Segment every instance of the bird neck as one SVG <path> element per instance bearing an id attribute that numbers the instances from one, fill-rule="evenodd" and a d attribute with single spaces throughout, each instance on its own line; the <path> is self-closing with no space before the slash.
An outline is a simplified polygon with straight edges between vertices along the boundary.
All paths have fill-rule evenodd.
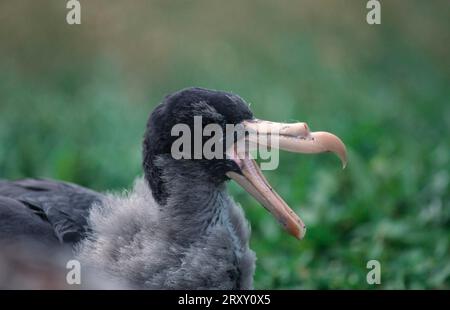
<path id="1" fill-rule="evenodd" d="M 162 220 L 167 222 L 168 232 L 170 239 L 184 243 L 194 240 L 199 236 L 205 234 L 214 225 L 219 225 L 223 219 L 227 217 L 227 213 L 234 203 L 227 194 L 226 187 L 224 182 L 218 183 L 207 174 L 205 170 L 199 168 L 195 162 L 188 160 L 175 160 L 171 158 L 162 156 L 155 160 L 155 166 L 160 168 L 161 172 L 161 180 L 166 197 L 163 201 L 159 202 L 161 207 Z"/>

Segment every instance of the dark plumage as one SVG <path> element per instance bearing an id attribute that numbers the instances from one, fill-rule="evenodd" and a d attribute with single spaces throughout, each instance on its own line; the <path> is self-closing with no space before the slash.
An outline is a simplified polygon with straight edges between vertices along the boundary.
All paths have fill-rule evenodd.
<path id="1" fill-rule="evenodd" d="M 231 158 L 215 159 L 174 159 L 171 155 L 171 145 L 177 137 L 170 136 L 174 124 L 184 123 L 193 130 L 194 116 L 202 116 L 202 128 L 209 124 L 219 124 L 224 131 L 226 124 L 242 124 L 249 129 L 262 124 L 261 134 L 271 127 L 280 129 L 280 147 L 292 151 L 314 153 L 326 151 L 336 152 L 345 163 L 345 148 L 338 138 L 328 133 L 311 133 L 305 123 L 281 124 L 255 120 L 247 104 L 238 96 L 230 93 L 199 88 L 188 88 L 167 96 L 150 115 L 143 143 L 143 164 L 144 178 L 138 178 L 132 190 L 121 194 L 101 194 L 73 184 L 47 180 L 28 179 L 19 181 L 0 181 L 0 246 L 26 248 L 25 255 L 49 258 L 48 266 L 54 266 L 54 259 L 68 255 L 81 261 L 85 282 L 94 279 L 106 279 L 103 283 L 115 283 L 125 288 L 178 289 L 251 289 L 256 255 L 249 249 L 250 230 L 242 210 L 227 193 L 225 182 L 232 177 L 267 208 L 291 234 L 300 239 L 304 233 L 304 225 L 267 183 L 255 162 L 248 158 L 238 158 L 235 153 Z M 223 143 L 236 142 L 238 138 L 250 139 L 252 135 L 244 136 L 223 136 Z M 108 287 L 93 280 L 87 287 Z M 0 271 L 0 287 L 8 286 L 5 282 Z"/>
<path id="2" fill-rule="evenodd" d="M 50 243 L 58 241 L 65 243 L 75 243 L 85 236 L 88 229 L 86 220 L 89 214 L 90 206 L 95 202 L 99 202 L 102 195 L 90 190 L 73 184 L 48 180 L 27 179 L 13 182 L 0 181 L 0 237 L 4 240 L 11 240 L 15 238 L 28 238 L 38 234 L 40 240 Z"/>
<path id="3" fill-rule="evenodd" d="M 171 127 L 177 123 L 185 123 L 192 126 L 193 115 L 202 115 L 204 125 L 211 123 L 237 123 L 252 116 L 247 104 L 239 97 L 230 93 L 191 88 L 167 96 L 150 116 L 143 144 L 143 164 L 146 181 L 141 180 L 129 196 L 107 196 L 73 184 L 55 181 L 30 179 L 12 182 L 0 181 L 0 240 L 7 243 L 15 243 L 18 239 L 54 245 L 61 243 L 77 244 L 75 255 L 89 267 L 124 281 L 126 286 L 145 288 L 251 288 L 254 256 L 248 248 L 248 226 L 240 210 L 225 193 L 223 182 L 227 179 L 225 171 L 234 164 L 225 160 L 175 160 L 170 157 L 170 145 L 176 137 L 170 136 Z M 88 219 L 94 204 L 95 211 L 108 209 L 112 214 L 101 219 L 112 222 L 104 236 L 100 236 L 104 227 L 97 227 L 98 219 Z M 146 243 L 153 243 L 148 247 L 156 250 L 136 252 Z M 139 211 L 149 218 L 147 223 L 139 223 Z M 138 248 L 123 253 L 135 241 Z M 132 266 L 126 266 L 132 258 L 139 262 Z M 124 213 L 117 219 L 115 212 L 120 209 Z M 134 214 L 126 211 L 134 208 Z M 164 247 L 156 249 L 161 242 Z M 232 232 L 224 231 L 227 229 L 237 230 Z M 134 197 L 137 191 L 141 197 Z M 208 237 L 203 237 L 208 229 Z M 113 211 L 107 207 L 118 208 Z"/>
<path id="4" fill-rule="evenodd" d="M 146 178 L 149 183 L 156 201 L 163 204 L 167 197 L 167 191 L 161 178 L 162 170 L 152 163 L 158 155 L 166 154 L 170 154 L 172 144 L 178 137 L 170 135 L 171 129 L 175 124 L 187 124 L 193 132 L 193 128 L 194 116 L 202 116 L 202 126 L 210 124 L 220 124 L 225 133 L 225 124 L 237 124 L 244 120 L 253 118 L 253 115 L 245 101 L 235 94 L 198 88 L 190 88 L 172 94 L 166 97 L 163 101 L 151 114 L 148 123 L 143 145 L 143 166 Z M 207 173 L 212 182 L 217 184 L 226 180 L 225 173 L 230 170 L 238 171 L 238 169 L 232 161 L 222 160 L 197 160 L 198 165 L 198 169 L 204 169 Z"/>

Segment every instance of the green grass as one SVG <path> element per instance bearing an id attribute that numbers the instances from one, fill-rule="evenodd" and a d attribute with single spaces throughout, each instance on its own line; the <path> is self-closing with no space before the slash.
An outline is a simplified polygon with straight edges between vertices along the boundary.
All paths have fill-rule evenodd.
<path id="1" fill-rule="evenodd" d="M 346 3 L 349 12 L 346 18 L 332 14 L 336 7 L 303 2 L 303 7 L 286 1 L 279 7 L 266 1 L 258 5 L 232 3 L 223 10 L 236 13 L 235 20 L 206 3 L 176 8 L 156 1 L 151 5 L 139 4 L 149 11 L 138 10 L 134 19 L 125 18 L 117 2 L 108 11 L 112 20 L 98 13 L 105 28 L 95 30 L 92 18 L 100 9 L 93 4 L 87 4 L 86 21 L 78 28 L 59 27 L 61 9 L 53 4 L 53 13 L 41 23 L 33 23 L 42 13 L 38 8 L 22 11 L 31 22 L 24 24 L 10 18 L 0 20 L 2 30 L 15 25 L 16 37 L 0 30 L 0 41 L 10 43 L 0 46 L 0 178 L 48 177 L 72 181 L 100 190 L 119 189 L 130 186 L 134 178 L 141 173 L 140 145 L 147 116 L 163 95 L 180 88 L 193 85 L 235 91 L 248 100 L 257 117 L 280 121 L 307 121 L 313 130 L 329 130 L 340 136 L 349 148 L 349 165 L 344 171 L 337 160 L 333 155 L 305 156 L 283 153 L 277 170 L 266 173 L 271 183 L 307 224 L 308 230 L 304 240 L 298 241 L 288 236 L 265 210 L 235 184 L 229 184 L 233 195 L 243 205 L 253 229 L 251 245 L 258 255 L 255 288 L 450 288 L 450 243 L 449 168 L 450 78 L 448 60 L 448 21 L 443 11 L 449 6 L 444 1 L 432 6 L 418 1 L 409 3 L 408 11 L 415 24 L 405 21 L 398 6 L 384 4 L 382 26 L 369 27 L 364 22 L 364 6 L 355 1 Z M 372 259 L 380 260 L 382 270 L 382 285 L 373 287 L 366 283 L 366 262 Z"/>

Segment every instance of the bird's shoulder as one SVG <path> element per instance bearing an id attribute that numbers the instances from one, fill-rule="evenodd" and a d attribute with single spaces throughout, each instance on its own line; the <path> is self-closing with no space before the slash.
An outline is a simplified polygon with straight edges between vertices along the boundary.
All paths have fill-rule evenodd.
<path id="1" fill-rule="evenodd" d="M 21 230 L 20 223 L 24 224 L 35 223 L 43 223 L 49 225 L 53 230 L 56 237 L 62 242 L 74 243 L 83 238 L 89 229 L 87 222 L 89 211 L 93 203 L 101 201 L 103 195 L 96 192 L 78 185 L 66 182 L 43 179 L 23 179 L 15 181 L 8 181 L 0 180 L 0 196 L 2 200 L 0 207 L 1 214 L 6 214 L 13 215 L 20 220 L 16 225 L 16 230 Z"/>

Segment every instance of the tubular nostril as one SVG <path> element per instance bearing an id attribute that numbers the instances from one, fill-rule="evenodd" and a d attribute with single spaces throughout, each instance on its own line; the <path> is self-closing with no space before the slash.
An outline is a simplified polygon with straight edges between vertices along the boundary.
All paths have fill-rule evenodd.
<path id="1" fill-rule="evenodd" d="M 288 135 L 294 137 L 304 137 L 308 136 L 310 132 L 309 129 L 308 125 L 305 123 L 301 122 L 299 123 L 295 123 L 286 125 L 283 129 L 282 135 L 283 134 Z"/>

